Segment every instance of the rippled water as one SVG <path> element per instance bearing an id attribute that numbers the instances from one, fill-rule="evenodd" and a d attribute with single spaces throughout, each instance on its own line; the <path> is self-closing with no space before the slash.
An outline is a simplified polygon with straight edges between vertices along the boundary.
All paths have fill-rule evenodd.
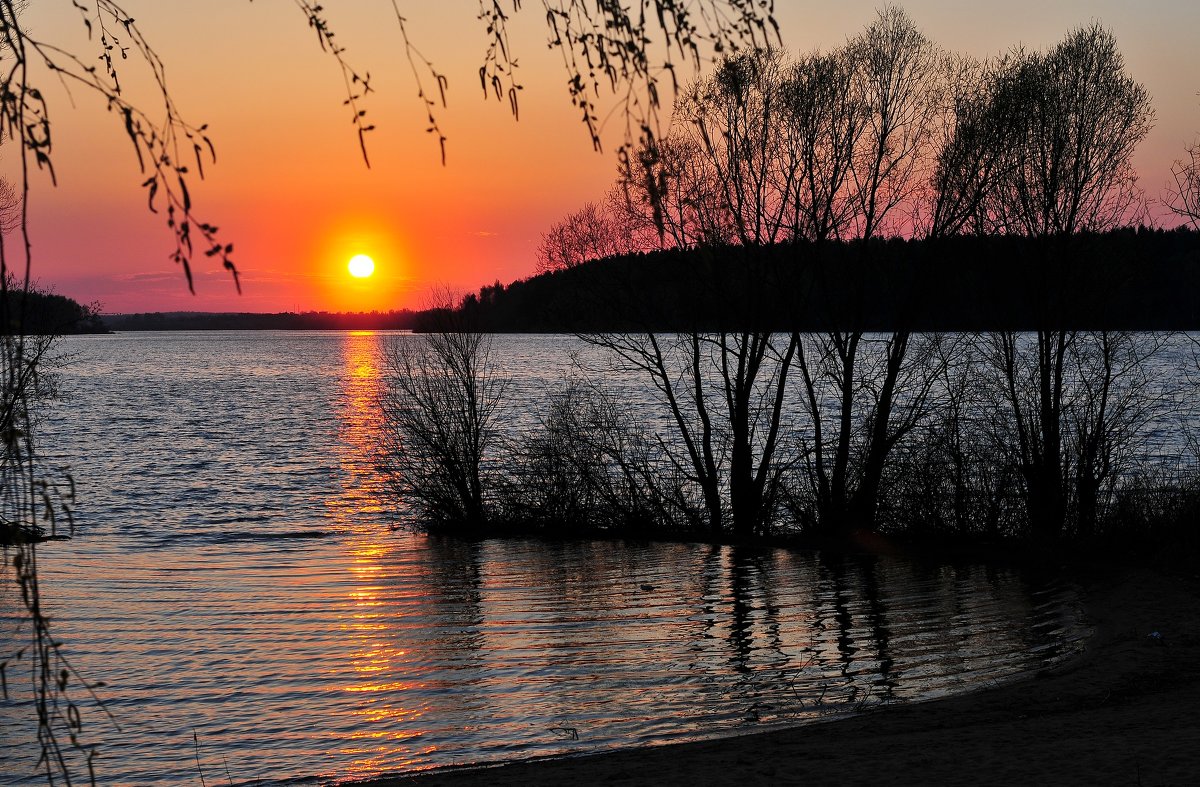
<path id="1" fill-rule="evenodd" d="M 817 719 L 881 702 L 921 699 L 972 688 L 1053 663 L 1073 651 L 1084 636 L 1076 589 L 1069 582 L 974 565 L 926 565 L 888 558 L 826 559 L 814 554 L 681 544 L 456 540 L 392 531 L 392 510 L 372 463 L 382 335 L 348 333 L 176 333 L 74 338 L 65 344 L 74 357 L 61 373 L 64 394 L 43 423 L 43 451 L 72 474 L 78 486 L 78 538 L 41 548 L 43 581 L 58 635 L 81 675 L 107 684 L 98 692 L 121 727 L 119 733 L 95 707 L 85 711 L 85 740 L 100 742 L 99 783 L 141 784 L 264 779 L 346 778 L 437 766 L 662 742 Z M 501 337 L 496 349 L 514 378 L 511 394 L 531 402 L 525 420 L 536 418 L 536 402 L 565 372 L 574 341 L 563 337 Z M 29 705 L 0 703 L 0 784 L 30 784 Z M 11 613 L 0 621 L 0 653 L 13 641 Z"/>

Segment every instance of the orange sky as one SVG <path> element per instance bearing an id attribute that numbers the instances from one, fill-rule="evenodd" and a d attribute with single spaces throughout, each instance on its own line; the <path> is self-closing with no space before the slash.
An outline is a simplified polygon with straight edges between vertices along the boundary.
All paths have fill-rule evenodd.
<path id="1" fill-rule="evenodd" d="M 335 63 L 321 52 L 302 15 L 283 0 L 122 0 L 166 62 L 171 90 L 189 121 L 208 124 L 219 158 L 193 196 L 204 219 L 219 226 L 242 272 L 244 295 L 236 296 L 230 277 L 202 258 L 197 261 L 196 296 L 188 295 L 181 273 L 167 258 L 173 243 L 159 217 L 148 214 L 132 149 L 115 116 L 88 95 L 49 87 L 59 187 L 38 177 L 31 204 L 36 279 L 73 298 L 100 302 L 108 312 L 171 310 L 222 311 L 365 310 L 420 306 L 432 286 L 470 289 L 531 274 L 539 237 L 549 224 L 585 201 L 601 197 L 613 180 L 622 124 L 612 122 L 605 154 L 595 154 L 569 100 L 560 59 L 547 49 L 543 12 L 530 2 L 511 27 L 523 82 L 520 123 L 513 123 L 506 105 L 482 100 L 477 72 L 487 40 L 472 3 L 400 0 L 416 43 L 450 78 L 450 107 L 439 115 L 449 140 L 449 163 L 444 169 L 425 124 L 388 2 L 326 1 L 332 26 L 354 64 L 371 73 L 376 92 L 366 106 L 377 129 L 369 138 L 372 169 L 363 167 Z M 1159 119 L 1136 159 L 1144 186 L 1153 197 L 1162 193 L 1171 163 L 1200 129 L 1200 57 L 1193 37 L 1200 28 L 1200 4 L 1178 0 L 1140 3 L 1014 0 L 993 6 L 926 0 L 903 4 L 918 25 L 943 47 L 980 55 L 994 54 L 1021 43 L 1033 48 L 1049 47 L 1070 28 L 1097 18 L 1114 30 L 1133 75 L 1149 87 Z M 834 47 L 872 20 L 875 2 L 778 2 L 785 43 L 792 51 Z M 26 14 L 34 36 L 84 51 L 88 45 L 70 0 L 38 0 Z M 378 272 L 369 280 L 353 280 L 346 272 L 346 261 L 358 252 L 374 256 Z M 139 78 L 132 58 L 125 79 L 136 97 Z M 11 174 L 15 162 L 0 147 L 0 166 Z"/>

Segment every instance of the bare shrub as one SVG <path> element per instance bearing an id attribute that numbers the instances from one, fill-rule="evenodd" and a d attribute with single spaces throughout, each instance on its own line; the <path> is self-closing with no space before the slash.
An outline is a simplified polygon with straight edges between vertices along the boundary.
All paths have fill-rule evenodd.
<path id="1" fill-rule="evenodd" d="M 634 421 L 611 394 L 574 380 L 552 397 L 540 428 L 527 435 L 512 457 L 514 467 L 507 485 L 505 518 L 520 525 L 569 530 L 631 530 L 646 532 L 683 528 L 684 524 L 675 503 L 683 484 L 674 477 L 645 428 Z"/>
<path id="2" fill-rule="evenodd" d="M 1012 536 L 1026 532 L 1026 521 L 1016 471 L 992 415 L 999 406 L 990 401 L 992 390 L 981 384 L 980 357 L 974 342 L 963 340 L 946 343 L 938 371 L 938 404 L 905 441 L 898 446 L 885 472 L 884 490 L 880 498 L 879 529 L 923 534 L 987 535 L 991 537 Z"/>
<path id="3" fill-rule="evenodd" d="M 1113 504 L 1105 511 L 1101 524 L 1101 532 L 1109 542 L 1176 551 L 1175 558 L 1191 562 L 1200 547 L 1200 530 L 1195 526 L 1200 517 L 1200 476 L 1193 469 L 1159 467 L 1144 468 L 1117 484 L 1113 496 Z"/>
<path id="4" fill-rule="evenodd" d="M 412 519 L 428 527 L 479 529 L 488 523 L 495 471 L 485 462 L 501 441 L 497 428 L 505 383 L 491 361 L 491 336 L 459 326 L 443 332 L 397 338 L 384 348 L 384 390 L 380 400 L 384 434 L 383 465 L 403 507 Z"/>

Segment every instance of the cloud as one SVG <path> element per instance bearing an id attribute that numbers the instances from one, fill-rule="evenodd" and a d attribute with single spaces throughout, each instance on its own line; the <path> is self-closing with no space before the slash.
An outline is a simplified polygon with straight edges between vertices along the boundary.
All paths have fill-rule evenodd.
<path id="1" fill-rule="evenodd" d="M 182 268 L 168 271 L 147 272 L 137 273 L 119 274 L 108 277 L 88 277 L 98 280 L 106 279 L 114 282 L 144 284 L 168 284 L 175 285 L 186 281 Z M 191 271 L 194 281 L 217 281 L 231 279 L 231 274 L 223 269 L 217 270 L 210 270 L 198 269 L 194 266 Z"/>
<path id="2" fill-rule="evenodd" d="M 103 277 L 111 282 L 138 283 L 138 284 L 159 283 L 170 281 L 173 282 L 180 280 L 183 276 L 182 271 L 172 271 L 168 272 L 151 272 L 113 275 L 112 277 Z M 97 279 L 104 280 L 99 277 L 89 277 Z"/>

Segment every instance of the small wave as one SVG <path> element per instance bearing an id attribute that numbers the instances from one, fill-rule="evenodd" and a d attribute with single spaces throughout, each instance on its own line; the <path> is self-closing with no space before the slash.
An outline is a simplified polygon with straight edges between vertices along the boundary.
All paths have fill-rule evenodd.
<path id="1" fill-rule="evenodd" d="M 266 513 L 261 515 L 256 515 L 232 517 L 220 517 L 207 520 L 208 524 L 216 525 L 250 523 L 269 521 L 272 517 Z"/>
<path id="2" fill-rule="evenodd" d="M 318 530 L 300 530 L 279 532 L 265 531 L 197 531 L 174 534 L 161 539 L 163 545 L 176 544 L 182 541 L 190 541 L 210 543 L 232 543 L 266 541 L 307 540 L 322 539 L 332 535 L 332 531 Z"/>
<path id="3" fill-rule="evenodd" d="M 330 535 L 329 531 L 307 530 L 305 531 L 271 532 L 230 532 L 214 534 L 213 541 L 259 541 L 301 539 L 321 539 Z"/>

